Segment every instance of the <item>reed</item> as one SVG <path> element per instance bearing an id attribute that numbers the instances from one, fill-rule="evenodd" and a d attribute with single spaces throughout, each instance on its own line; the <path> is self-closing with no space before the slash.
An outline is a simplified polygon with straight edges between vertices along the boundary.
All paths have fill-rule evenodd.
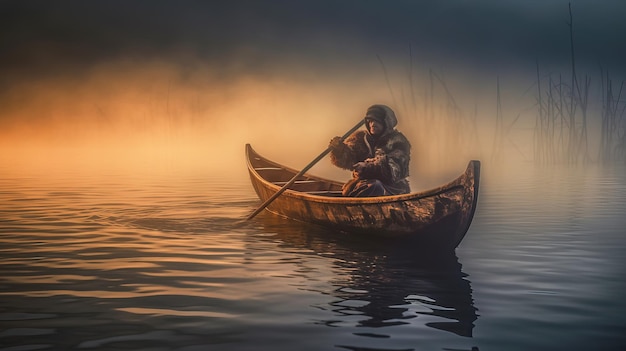
<path id="1" fill-rule="evenodd" d="M 602 96 L 601 129 L 599 153 L 598 158 L 599 162 L 605 164 L 621 159 L 626 162 L 626 120 L 624 116 L 626 109 L 626 104 L 621 100 L 624 84 L 623 80 L 616 92 L 613 88 L 613 82 L 609 75 L 608 70 L 605 72 L 601 69 L 602 90 L 601 88 Z"/>
<path id="2" fill-rule="evenodd" d="M 476 106 L 472 113 L 465 112 L 459 105 L 443 74 L 430 69 L 420 75 L 415 69 L 414 60 L 411 47 L 409 45 L 409 61 L 406 73 L 402 75 L 402 83 L 394 86 L 383 60 L 378 56 L 387 86 L 393 102 L 398 109 L 400 114 L 409 118 L 403 119 L 408 125 L 417 156 L 423 165 L 445 167 L 447 162 L 451 160 L 451 154 L 467 159 L 471 153 L 476 153 L 476 148 L 480 149 L 477 122 L 478 109 Z M 423 90 L 419 89 L 420 81 L 423 86 Z"/>
<path id="3" fill-rule="evenodd" d="M 615 154 L 617 159 L 623 161 L 626 165 L 626 118 L 623 117 L 624 113 L 624 108 L 621 114 L 622 116 L 618 134 L 618 140 L 617 144 L 615 148 Z"/>
<path id="4" fill-rule="evenodd" d="M 560 74 L 558 81 L 554 80 L 552 74 L 541 76 L 539 63 L 536 64 L 537 84 L 537 115 L 533 134 L 534 156 L 535 164 L 568 164 L 572 165 L 581 163 L 585 164 L 591 162 L 589 150 L 588 128 L 589 95 L 591 83 L 591 77 L 585 75 L 582 85 L 577 73 L 574 40 L 574 33 L 572 9 L 570 3 L 569 12 L 570 50 L 571 60 L 571 79 L 569 84 L 564 83 Z M 546 79 L 548 84 L 542 84 Z"/>
<path id="5" fill-rule="evenodd" d="M 500 91 L 500 80 L 498 75 L 496 85 L 496 120 L 495 131 L 494 135 L 491 156 L 491 161 L 494 162 L 500 161 L 502 156 L 501 150 L 503 149 L 504 130 L 503 123 L 502 107 Z"/>
<path id="6" fill-rule="evenodd" d="M 496 80 L 495 128 L 491 148 L 491 162 L 499 162 L 505 158 L 504 151 L 512 146 L 526 160 L 532 159 L 537 165 L 584 165 L 595 161 L 590 150 L 597 146 L 590 143 L 597 140 L 596 135 L 590 137 L 589 130 L 596 130 L 596 119 L 589 117 L 598 112 L 591 108 L 597 106 L 592 99 L 592 77 L 586 74 L 582 76 L 578 71 L 576 52 L 574 18 L 571 4 L 569 4 L 569 21 L 570 63 L 569 74 L 542 72 L 540 62 L 536 60 L 536 81 L 523 95 L 534 89 L 535 100 L 531 107 L 521 112 L 512 120 L 506 121 L 501 92 L 502 85 L 499 75 Z M 468 114 L 459 105 L 442 74 L 429 69 L 426 75 L 419 77 L 414 67 L 413 49 L 409 45 L 408 84 L 408 89 L 400 89 L 399 98 L 392 87 L 388 72 L 382 60 L 378 56 L 394 104 L 401 107 L 402 114 L 409 117 L 417 140 L 421 143 L 423 163 L 431 165 L 439 165 L 453 154 L 460 158 L 482 154 L 477 124 L 478 106 L 474 106 L 473 113 Z M 617 86 L 606 71 L 601 70 L 601 115 L 600 142 L 597 159 L 598 163 L 607 163 L 619 160 L 626 162 L 626 102 L 623 98 L 624 80 Z M 533 109 L 535 121 L 532 130 L 532 157 L 527 157 L 513 141 L 511 131 L 522 115 Z M 419 81 L 423 83 L 423 91 L 418 91 Z"/>

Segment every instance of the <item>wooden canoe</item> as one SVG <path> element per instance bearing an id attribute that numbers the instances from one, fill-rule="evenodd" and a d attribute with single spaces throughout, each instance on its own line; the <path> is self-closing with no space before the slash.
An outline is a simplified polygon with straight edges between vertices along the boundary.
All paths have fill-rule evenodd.
<path id="1" fill-rule="evenodd" d="M 480 171 L 480 161 L 472 160 L 462 174 L 445 185 L 429 190 L 408 194 L 389 196 L 358 198 L 341 196 L 342 182 L 327 179 L 305 173 L 288 189 L 266 207 L 269 212 L 295 220 L 317 224 L 340 231 L 354 233 L 364 233 L 396 237 L 411 237 L 424 243 L 451 248 L 456 248 L 462 240 L 470 226 L 477 205 Z M 256 152 L 248 143 L 246 149 L 247 165 L 252 185 L 262 202 L 267 200 L 292 178 L 298 171 L 267 159 Z"/>

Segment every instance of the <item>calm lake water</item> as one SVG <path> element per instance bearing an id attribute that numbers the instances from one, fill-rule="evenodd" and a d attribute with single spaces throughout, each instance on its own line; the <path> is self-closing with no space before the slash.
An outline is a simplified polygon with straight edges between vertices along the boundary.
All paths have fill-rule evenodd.
<path id="1" fill-rule="evenodd" d="M 626 342 L 626 168 L 530 168 L 524 172 L 497 172 L 484 166 L 478 208 L 471 228 L 456 252 L 447 254 L 411 248 L 396 242 L 360 238 L 283 220 L 263 213 L 243 227 L 232 227 L 260 203 L 246 179 L 169 173 L 158 174 L 93 176 L 73 174 L 52 177 L 9 173 L 0 177 L 0 350 L 473 350 L 625 350 Z"/>

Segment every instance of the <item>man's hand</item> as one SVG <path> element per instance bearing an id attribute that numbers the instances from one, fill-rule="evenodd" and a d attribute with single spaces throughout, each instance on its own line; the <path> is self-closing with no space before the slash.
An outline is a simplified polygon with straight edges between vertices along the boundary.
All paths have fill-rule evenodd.
<path id="1" fill-rule="evenodd" d="M 366 164 L 365 162 L 358 162 L 352 166 L 353 168 L 353 174 L 354 174 L 358 177 L 364 168 L 365 168 Z"/>
<path id="2" fill-rule="evenodd" d="M 340 148 L 342 146 L 343 142 L 339 136 L 336 136 L 330 140 L 329 147 L 334 150 L 336 150 Z"/>

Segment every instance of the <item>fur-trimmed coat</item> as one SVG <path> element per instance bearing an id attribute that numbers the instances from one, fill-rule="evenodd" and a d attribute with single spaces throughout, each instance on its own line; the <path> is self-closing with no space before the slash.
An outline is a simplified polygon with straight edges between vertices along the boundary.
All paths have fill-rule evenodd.
<path id="1" fill-rule="evenodd" d="M 392 127 L 396 124 L 391 125 L 388 123 L 385 133 L 376 139 L 365 130 L 358 130 L 350 136 L 338 147 L 331 150 L 330 157 L 332 163 L 341 168 L 353 171 L 353 165 L 359 162 L 365 162 L 366 166 L 359 173 L 353 172 L 353 179 L 379 179 L 391 194 L 409 193 L 410 189 L 408 181 L 410 154 L 410 143 L 404 135 Z"/>

